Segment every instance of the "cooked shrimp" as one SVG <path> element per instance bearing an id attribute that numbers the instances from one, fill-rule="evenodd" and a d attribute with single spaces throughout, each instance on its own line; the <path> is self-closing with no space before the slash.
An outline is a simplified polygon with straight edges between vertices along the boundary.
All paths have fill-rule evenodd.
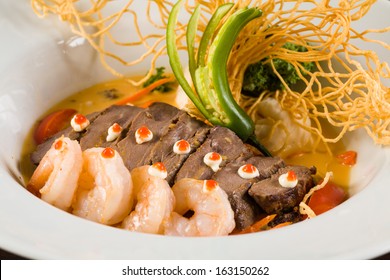
<path id="1" fill-rule="evenodd" d="M 79 181 L 79 185 L 73 205 L 73 214 L 97 222 L 104 224 L 111 225 L 121 222 L 128 214 L 132 207 L 132 182 L 130 173 L 125 166 L 121 157 L 116 151 L 111 148 L 93 148 L 83 151 L 83 166 Z"/>
<path id="2" fill-rule="evenodd" d="M 148 233 L 162 233 L 165 222 L 169 217 L 174 207 L 175 199 L 171 189 L 167 181 L 159 177 L 150 174 L 149 170 L 150 166 L 142 166 L 132 170 L 131 175 L 132 175 L 136 199 L 136 204 L 135 208 L 128 217 L 123 220 L 122 227 L 125 229 L 133 231 Z"/>
<path id="3" fill-rule="evenodd" d="M 174 211 L 165 227 L 165 235 L 191 236 L 213 236 L 228 235 L 235 227 L 234 213 L 228 200 L 227 194 L 218 185 L 216 181 L 212 180 L 199 180 L 186 178 L 178 181 L 172 188 L 174 194 L 176 199 L 176 205 Z M 188 218 L 182 216 L 192 211 L 192 216 Z"/>
<path id="4" fill-rule="evenodd" d="M 31 178 L 27 186 L 28 189 L 37 194 L 45 201 L 57 207 L 66 211 L 70 208 L 77 186 L 79 177 L 82 167 L 82 152 L 80 146 L 77 141 L 73 141 L 66 137 L 60 137 L 54 142 L 41 161 Z"/>

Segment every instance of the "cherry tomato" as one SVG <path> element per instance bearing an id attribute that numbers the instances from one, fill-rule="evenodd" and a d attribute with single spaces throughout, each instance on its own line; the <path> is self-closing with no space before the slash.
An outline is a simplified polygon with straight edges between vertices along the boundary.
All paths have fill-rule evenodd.
<path id="1" fill-rule="evenodd" d="M 54 112 L 46 116 L 38 125 L 35 131 L 33 136 L 36 144 L 42 143 L 47 139 L 61 130 L 68 126 L 70 122 L 72 117 L 78 112 L 73 109 L 63 109 Z"/>
<path id="2" fill-rule="evenodd" d="M 344 189 L 329 181 L 324 187 L 314 192 L 309 201 L 308 206 L 314 211 L 316 215 L 318 215 L 327 211 L 342 203 L 346 199 L 347 195 Z"/>

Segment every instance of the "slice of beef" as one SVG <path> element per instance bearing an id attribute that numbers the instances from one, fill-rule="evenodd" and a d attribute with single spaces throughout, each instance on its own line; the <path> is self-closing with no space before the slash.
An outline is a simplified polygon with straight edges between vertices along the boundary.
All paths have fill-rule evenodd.
<path id="1" fill-rule="evenodd" d="M 252 185 L 248 192 L 263 210 L 269 214 L 285 212 L 290 210 L 301 202 L 304 196 L 314 185 L 314 180 L 312 176 L 317 171 L 313 166 L 311 169 L 301 166 L 288 166 L 278 170 L 277 172 L 269 178 L 262 180 Z M 297 174 L 298 184 L 293 188 L 285 188 L 280 185 L 278 179 L 280 175 L 286 173 L 291 170 Z"/>
<path id="2" fill-rule="evenodd" d="M 206 179 L 210 179 L 215 172 L 202 161 L 205 155 L 210 152 L 216 152 L 220 154 L 223 160 L 220 166 L 222 167 L 228 163 L 237 159 L 240 155 L 247 154 L 251 154 L 250 150 L 234 132 L 226 128 L 217 126 L 212 128 L 206 140 L 194 153 L 189 156 L 180 169 L 176 176 L 175 181 L 177 181 L 183 178 Z"/>
<path id="3" fill-rule="evenodd" d="M 248 195 L 248 190 L 252 184 L 251 182 L 247 182 L 242 184 L 235 187 L 234 190 L 228 191 L 224 188 L 223 189 L 227 192 L 229 201 L 231 205 L 232 209 L 234 213 L 234 217 L 237 229 L 243 229 L 253 224 L 259 219 L 259 215 L 262 213 L 262 209 L 257 205 L 253 198 Z"/>
<path id="4" fill-rule="evenodd" d="M 248 191 L 253 182 L 253 179 L 251 180 L 241 178 L 237 173 L 240 166 L 244 164 L 244 163 L 248 156 L 244 156 L 241 160 L 237 160 L 229 163 L 223 168 L 216 172 L 212 177 L 212 179 L 216 180 L 222 189 L 226 192 L 233 211 L 237 229 L 242 229 L 247 227 L 253 224 L 257 220 L 259 215 L 262 211 L 252 197 L 248 195 Z"/>
<path id="5" fill-rule="evenodd" d="M 167 132 L 172 124 L 176 123 L 180 116 L 186 113 L 170 105 L 163 103 L 154 103 L 145 110 L 140 112 L 133 120 L 125 137 L 117 143 L 116 148 L 121 155 L 126 166 L 130 170 L 143 165 L 152 164 L 152 151 L 154 147 Z M 139 144 L 136 143 L 135 136 L 136 130 L 145 125 L 153 134 L 153 140 Z"/>
<path id="6" fill-rule="evenodd" d="M 41 144 L 38 145 L 36 149 L 31 155 L 30 157 L 33 164 L 38 165 L 46 153 L 50 148 L 56 139 L 62 136 L 68 137 L 72 140 L 80 140 L 80 139 L 83 135 L 85 131 L 79 132 L 74 131 L 72 127 L 70 126 L 62 130 L 51 137 Z M 91 124 L 99 115 L 103 113 L 104 112 L 96 112 L 89 114 L 85 117 L 89 120 Z"/>
<path id="7" fill-rule="evenodd" d="M 135 116 L 145 109 L 133 106 L 121 106 L 113 105 L 102 112 L 86 129 L 85 133 L 80 139 L 80 143 L 82 150 L 94 147 L 105 147 L 110 146 L 114 148 L 117 142 L 120 141 L 121 137 L 118 137 L 116 141 L 111 142 L 107 142 L 106 139 L 108 132 L 108 128 L 115 123 L 118 123 L 124 130 L 122 131 L 124 135 L 131 124 Z"/>
<path id="8" fill-rule="evenodd" d="M 151 152 L 151 159 L 152 163 L 163 162 L 168 172 L 167 180 L 169 184 L 173 183 L 174 178 L 184 162 L 190 154 L 197 150 L 200 145 L 204 142 L 211 127 L 187 114 L 182 114 L 176 122 L 170 125 L 166 134 L 162 136 L 158 142 L 154 146 Z M 173 147 L 176 142 L 183 139 L 188 141 L 191 147 L 190 153 L 186 154 L 177 154 L 173 152 Z"/>
<path id="9" fill-rule="evenodd" d="M 251 158 L 246 161 L 246 163 L 248 163 L 253 164 L 258 170 L 259 171 L 259 175 L 258 179 L 263 180 L 261 179 L 269 178 L 276 173 L 282 168 L 286 166 L 285 162 L 279 157 L 268 157 L 256 156 Z"/>
<path id="10" fill-rule="evenodd" d="M 285 166 L 284 161 L 279 158 L 262 157 L 258 156 L 252 156 L 247 154 L 229 163 L 213 175 L 212 178 L 218 182 L 222 189 L 224 189 L 227 194 L 233 210 L 235 214 L 236 228 L 239 229 L 243 229 L 251 225 L 258 220 L 259 214 L 263 212 L 252 197 L 247 193 L 252 184 L 261 179 L 267 178 L 271 176 L 281 168 Z M 260 176 L 252 179 L 244 179 L 238 175 L 238 169 L 243 165 L 248 163 L 252 164 L 258 168 Z"/>
<path id="11" fill-rule="evenodd" d="M 300 221 L 301 221 L 301 214 L 297 211 L 299 210 L 294 208 L 293 211 L 290 212 L 277 214 L 277 215 L 267 226 L 274 227 L 280 224 L 288 222 L 292 223 L 296 223 Z"/>

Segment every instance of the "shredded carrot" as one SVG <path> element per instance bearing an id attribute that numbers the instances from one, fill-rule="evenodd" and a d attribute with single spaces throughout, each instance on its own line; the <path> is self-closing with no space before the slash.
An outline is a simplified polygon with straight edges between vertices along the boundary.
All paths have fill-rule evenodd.
<path id="1" fill-rule="evenodd" d="M 137 106 L 142 108 L 146 108 L 153 104 L 155 101 L 148 101 L 140 105 L 137 105 Z"/>
<path id="2" fill-rule="evenodd" d="M 275 229 L 290 225 L 293 223 L 291 222 L 284 222 L 279 224 L 278 224 L 275 226 L 270 229 Z"/>
<path id="3" fill-rule="evenodd" d="M 132 95 L 121 100 L 116 103 L 116 105 L 125 105 L 125 104 L 133 102 L 137 100 L 143 96 L 149 93 L 159 86 L 160 86 L 166 83 L 171 82 L 174 80 L 171 76 L 170 78 L 165 78 L 158 80 L 155 82 L 137 92 Z"/>

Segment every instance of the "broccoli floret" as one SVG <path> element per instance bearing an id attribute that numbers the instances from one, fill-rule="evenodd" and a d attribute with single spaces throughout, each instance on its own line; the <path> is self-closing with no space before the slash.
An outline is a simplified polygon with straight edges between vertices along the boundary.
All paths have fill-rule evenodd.
<path id="1" fill-rule="evenodd" d="M 161 79 L 166 78 L 168 78 L 164 75 L 165 69 L 165 67 L 159 67 L 157 68 L 156 69 L 156 74 L 152 75 L 148 80 L 143 83 L 143 87 L 146 87 L 155 82 Z M 170 83 L 166 83 L 164 84 L 159 86 L 154 89 L 153 91 L 166 92 L 168 92 L 172 90 Z"/>
<path id="2" fill-rule="evenodd" d="M 266 63 L 267 57 L 259 62 L 249 65 L 245 72 L 244 76 L 243 85 L 243 92 L 249 95 L 259 95 L 262 91 L 266 90 L 273 91 L 284 88 L 283 85 L 278 77 L 273 71 L 272 67 L 270 63 Z M 300 78 L 296 70 L 292 64 L 281 59 L 273 59 L 274 65 L 278 73 L 282 76 L 284 80 L 289 86 L 294 84 L 301 79 Z M 308 49 L 302 46 L 291 43 L 287 43 L 282 47 L 287 49 L 299 52 L 306 52 Z M 303 62 L 299 64 L 301 64 L 306 70 L 310 72 L 314 70 L 314 62 Z"/>

